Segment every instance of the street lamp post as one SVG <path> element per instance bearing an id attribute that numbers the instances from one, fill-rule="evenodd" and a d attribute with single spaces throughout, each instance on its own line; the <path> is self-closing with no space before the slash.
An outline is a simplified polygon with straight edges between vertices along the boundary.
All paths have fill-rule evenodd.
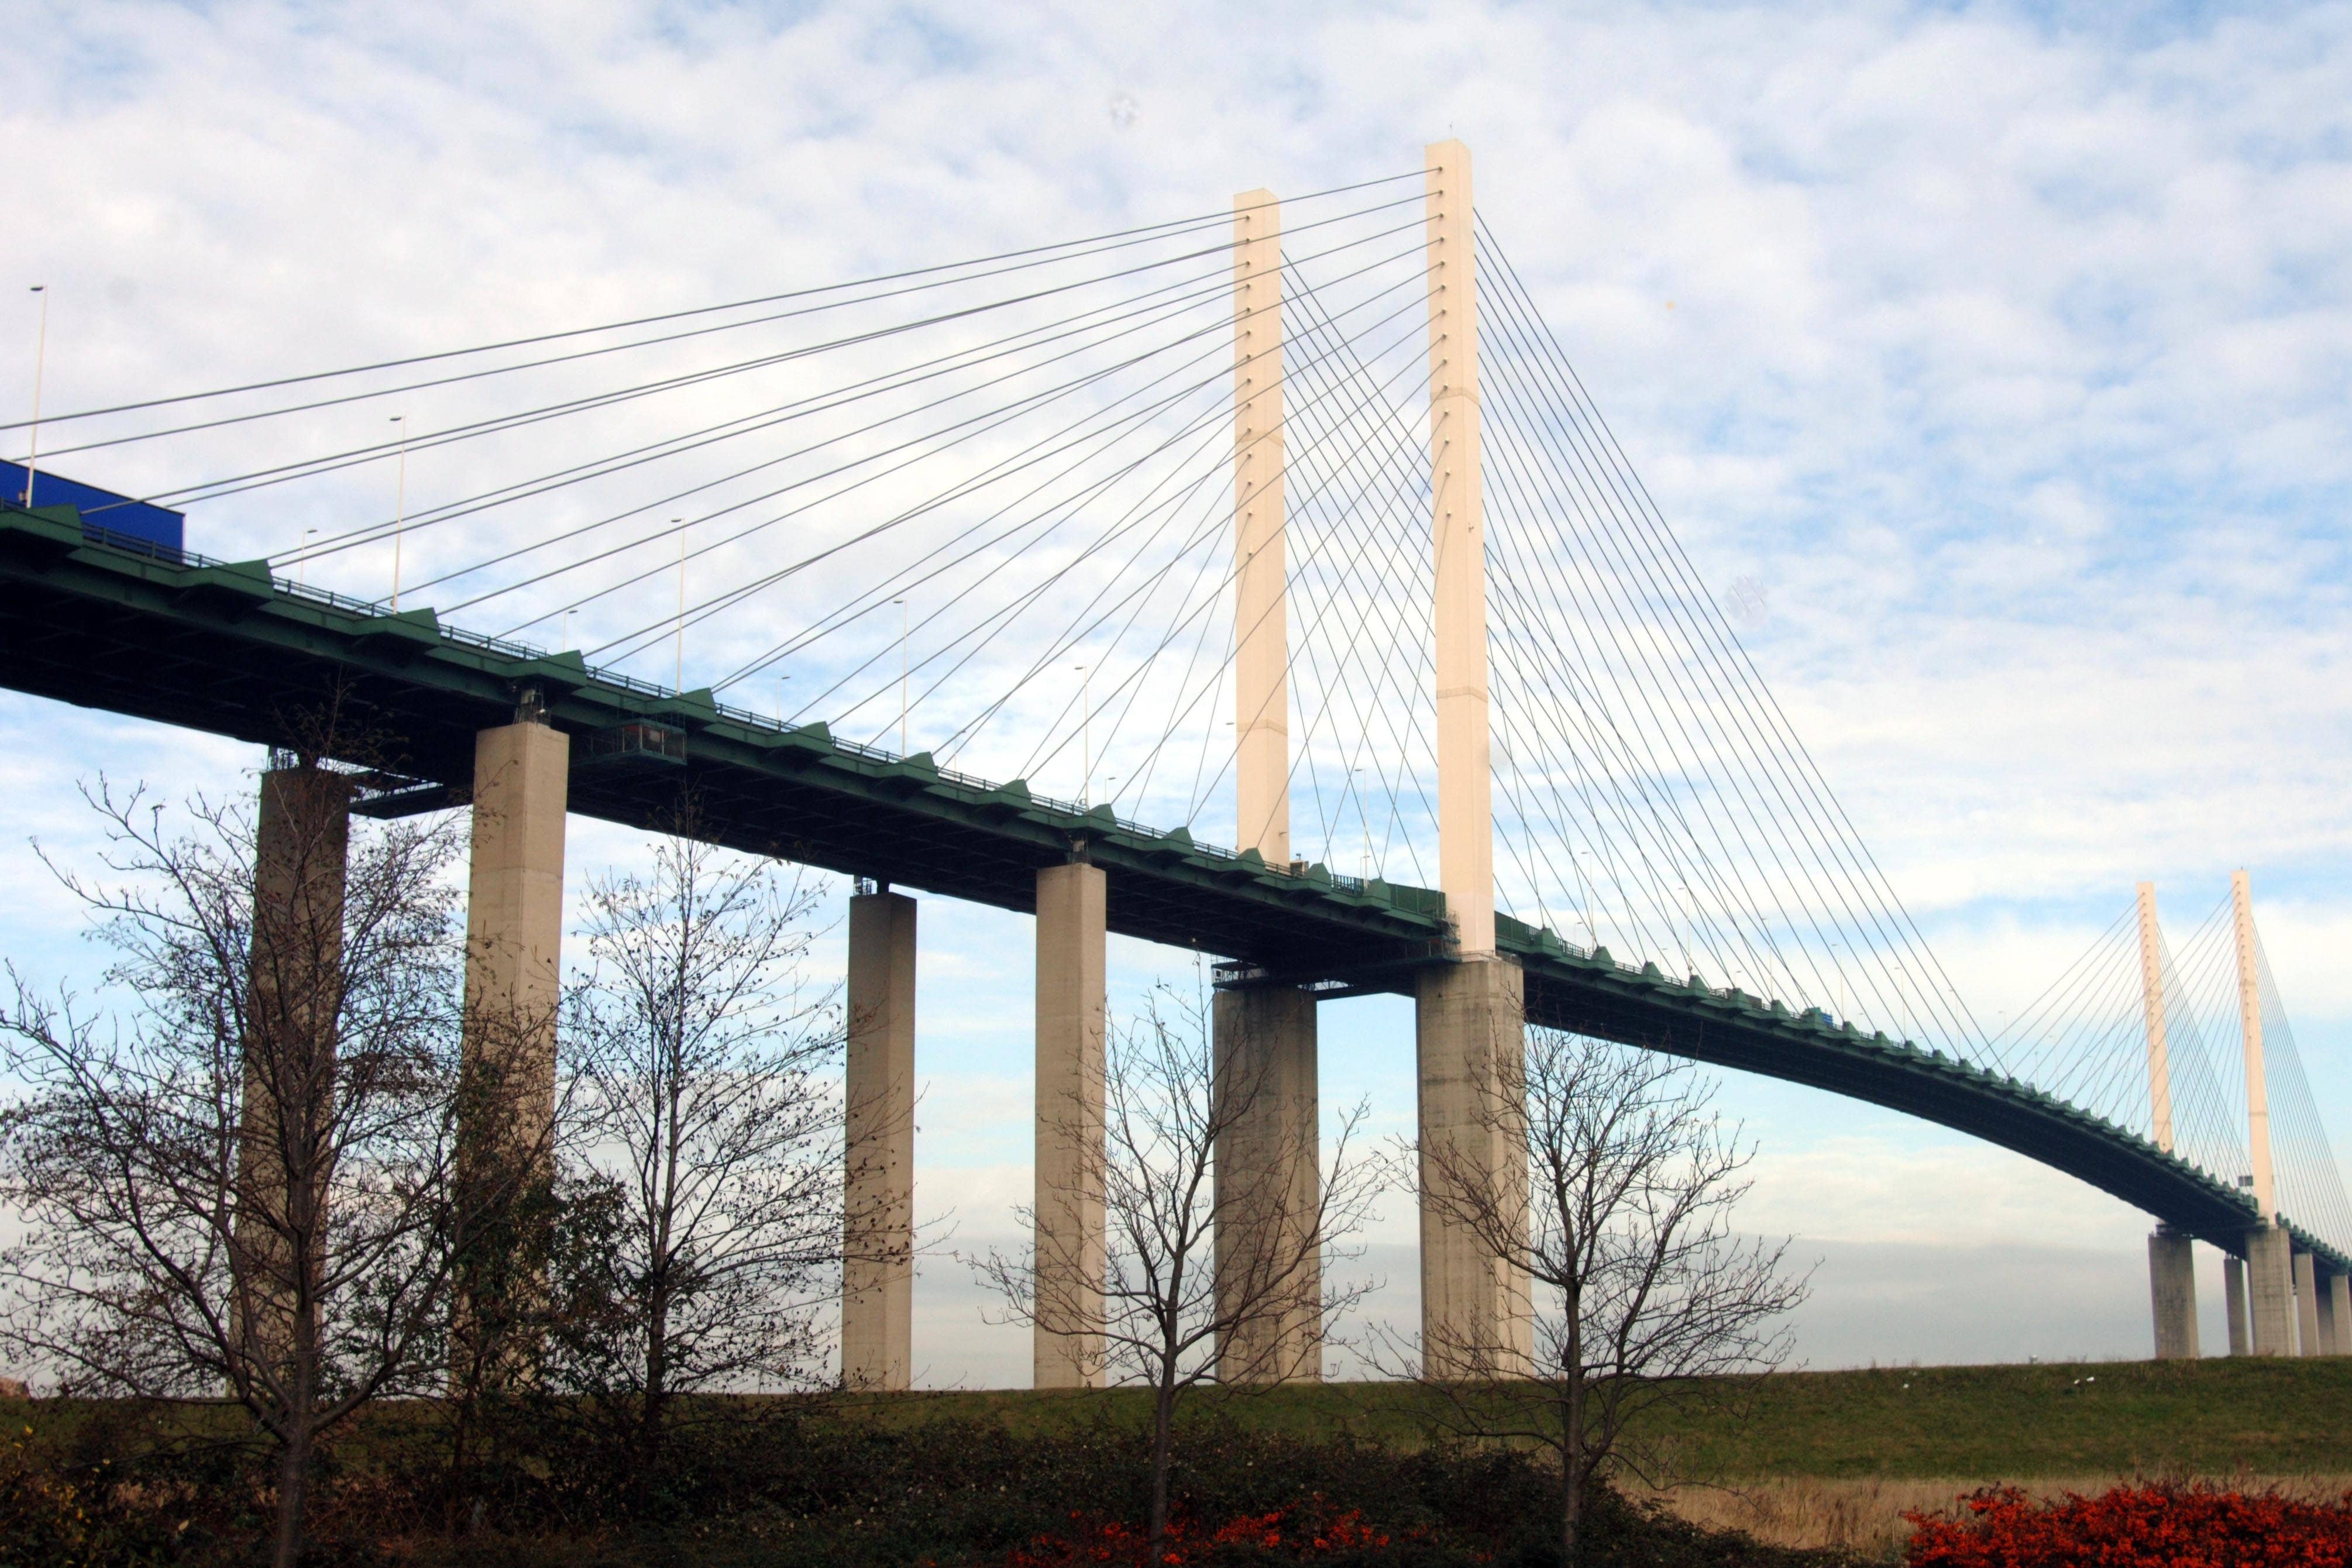
<path id="1" fill-rule="evenodd" d="M 40 296 L 37 345 L 36 368 L 23 503 L 28 510 L 32 507 L 37 458 L 37 445 L 42 384 L 45 363 L 47 302 L 46 285 L 34 285 L 29 290 Z"/>
<path id="2" fill-rule="evenodd" d="M 405 453 L 408 436 L 405 413 L 390 416 L 400 427 L 396 483 L 395 552 L 390 607 L 395 615 L 399 609 L 404 523 L 404 484 Z"/>

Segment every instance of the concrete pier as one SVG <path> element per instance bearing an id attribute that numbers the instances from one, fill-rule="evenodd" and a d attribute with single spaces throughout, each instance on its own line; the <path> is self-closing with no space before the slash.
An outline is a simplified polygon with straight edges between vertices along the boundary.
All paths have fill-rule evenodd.
<path id="1" fill-rule="evenodd" d="M 255 887 L 238 1136 L 239 1215 L 235 1237 L 255 1298 L 239 1330 L 248 1353 L 266 1361 L 280 1361 L 292 1351 L 297 1247 L 307 1247 L 315 1263 L 324 1238 L 326 1194 L 298 1152 L 316 1139 L 303 1131 L 303 1107 L 325 1107 L 334 1092 L 352 785 L 345 777 L 306 765 L 264 772 L 257 823 Z"/>
<path id="2" fill-rule="evenodd" d="M 528 719 L 477 735 L 466 959 L 467 1065 L 469 1072 L 491 1066 L 502 1106 L 477 1110 L 499 1117 L 498 1142 L 541 1159 L 553 1112 L 556 1014 L 559 999 L 570 738 L 542 722 Z"/>
<path id="3" fill-rule="evenodd" d="M 2333 1356 L 2344 1353 L 2343 1336 L 2348 1325 L 2336 1310 L 2334 1288 L 2342 1276 L 2322 1275 L 2316 1279 L 2314 1295 L 2317 1322 L 2317 1354 Z"/>
<path id="4" fill-rule="evenodd" d="M 849 901 L 845 1071 L 846 1168 L 842 1352 L 845 1382 L 856 1388 L 901 1391 L 909 1385 L 911 1361 L 917 903 L 902 894 L 882 891 L 853 896 Z"/>
<path id="5" fill-rule="evenodd" d="M 2246 1356 L 2251 1351 L 2245 1265 L 2242 1259 L 2233 1254 L 2225 1253 L 2223 1259 L 2224 1299 L 2228 1352 L 2232 1356 Z"/>
<path id="6" fill-rule="evenodd" d="M 1075 863 L 1041 869 L 1036 878 L 1034 1257 L 1037 1322 L 1033 1342 L 1034 1386 L 1040 1389 L 1102 1386 L 1104 1380 L 1102 1321 L 1105 1257 L 1103 1177 L 1107 934 L 1105 874 L 1091 864 Z"/>
<path id="7" fill-rule="evenodd" d="M 1321 1289 L 1318 1205 L 1320 1188 L 1317 1013 L 1313 994 L 1295 988 L 1271 987 L 1216 993 L 1213 1017 L 1218 1093 L 1245 1097 L 1215 1146 L 1214 1235 L 1219 1312 L 1240 1322 L 1219 1348 L 1220 1379 L 1227 1383 L 1313 1382 L 1321 1376 Z"/>
<path id="8" fill-rule="evenodd" d="M 2296 1248 L 2292 1256 L 2297 1331 L 2298 1354 L 2315 1357 L 2323 1353 L 2321 1338 L 2315 1260 L 2310 1253 Z"/>
<path id="9" fill-rule="evenodd" d="M 1491 959 L 1423 969 L 1416 1000 L 1423 1352 L 1430 1372 L 1440 1376 L 1485 1377 L 1522 1368 L 1532 1352 L 1532 1323 L 1526 1281 L 1476 1234 L 1459 1211 L 1506 1213 L 1524 1194 L 1525 1144 L 1514 1134 L 1506 1096 L 1518 1089 L 1524 1062 L 1524 979 L 1515 963 Z"/>
<path id="10" fill-rule="evenodd" d="M 2352 1355 L 2352 1276 L 2338 1273 L 2330 1277 L 2326 1283 L 2335 1335 L 2331 1353 L 2338 1355 Z"/>
<path id="11" fill-rule="evenodd" d="M 2161 1226 L 2148 1237 L 2148 1247 L 2156 1352 L 2157 1359 L 2197 1359 L 2200 1353 L 2195 1295 L 2193 1241 L 2189 1236 Z"/>
<path id="12" fill-rule="evenodd" d="M 2291 1242 L 2287 1231 L 2267 1224 L 2246 1232 L 2248 1292 L 2252 1352 L 2258 1355 L 2291 1355 L 2295 1353 L 2295 1314 Z"/>

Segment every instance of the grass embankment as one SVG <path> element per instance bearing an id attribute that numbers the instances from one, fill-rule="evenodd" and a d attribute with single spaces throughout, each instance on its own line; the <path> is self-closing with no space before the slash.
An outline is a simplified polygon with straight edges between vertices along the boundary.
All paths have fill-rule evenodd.
<path id="1" fill-rule="evenodd" d="M 492 1542 L 513 1562 L 588 1568 L 667 1552 L 698 1561 L 770 1564 L 1003 1562 L 1003 1552 L 1087 1510 L 1120 1520 L 1139 1517 L 1146 1394 L 1118 1389 L 1097 1394 L 948 1393 L 836 1400 L 726 1401 L 737 1413 L 677 1442 L 660 1477 L 555 1408 L 539 1431 L 516 1430 L 509 1460 L 462 1479 L 447 1470 L 447 1411 L 423 1402 L 380 1406 L 335 1440 L 318 1507 L 322 1533 L 346 1542 L 403 1540 L 386 1557 L 423 1564 L 476 1561 Z M 1990 1482 L 2092 1493 L 2141 1476 L 2335 1497 L 2352 1485 L 2352 1361 L 2217 1361 L 2189 1364 L 2113 1363 L 1787 1373 L 1751 1382 L 1743 1419 L 1669 1417 L 1660 1430 L 1700 1484 L 1664 1500 L 1689 1521 L 1780 1546 L 1843 1548 L 1805 1561 L 1825 1564 L 1899 1557 L 1906 1509 L 1933 1513 Z M 1433 1449 L 1442 1402 L 1406 1384 L 1345 1384 L 1192 1398 L 1177 1458 L 1185 1509 L 1207 1522 L 1305 1505 L 1368 1510 L 1371 1524 L 1423 1539 L 1426 1562 L 1509 1561 L 1553 1505 L 1540 1468 L 1517 1459 Z M 144 1409 L 97 1402 L 0 1403 L 0 1419 L 32 1427 L 12 1495 L 19 1510 L 90 1494 L 112 1465 L 118 1530 L 130 1540 L 192 1515 L 227 1561 L 262 1521 L 265 1467 L 196 1438 L 234 1439 L 243 1420 L 218 1405 Z M 1796 1561 L 1648 1525 L 1632 1557 L 1693 1564 Z M 12 1562 L 8 1522 L 0 1519 L 0 1564 Z"/>
<path id="2" fill-rule="evenodd" d="M 1738 1529 L 1777 1546 L 1843 1548 L 1881 1557 L 1895 1555 L 1909 1531 L 1904 1513 L 1945 1511 L 1961 1496 L 1987 1484 L 2016 1484 L 2037 1495 L 2091 1494 L 2135 1479 L 2209 1479 L 2254 1491 L 2271 1487 L 2314 1500 L 2334 1499 L 2352 1488 L 2352 1359 L 2303 1361 L 2235 1358 L 2190 1363 L 2012 1365 L 1783 1373 L 1757 1381 L 1744 1422 L 1668 1418 L 1662 1427 L 1701 1485 L 1675 1488 L 1665 1499 L 1682 1517 L 1711 1529 Z M 1204 1400 L 1202 1405 L 1248 1427 L 1303 1437 L 1342 1431 L 1397 1447 L 1426 1443 L 1437 1408 L 1426 1392 L 1400 1384 L 1338 1384 Z M 1140 1424 L 1149 1408 L 1135 1390 L 1095 1394 L 973 1393 L 906 1396 L 868 1405 L 865 1417 L 894 1423 L 979 1418 L 1033 1432 L 1067 1431 L 1104 1418 Z"/>
<path id="3" fill-rule="evenodd" d="M 1667 1417 L 1664 1428 L 1694 1474 L 1736 1479 L 1969 1479 L 1994 1480 L 2132 1474 L 2207 1476 L 2352 1474 L 2352 1358 L 2309 1360 L 2220 1358 L 2193 1363 L 2114 1363 L 1786 1373 L 1754 1381 L 1748 1417 L 1736 1426 Z M 1342 1432 L 1398 1447 L 1427 1442 L 1437 1403 L 1412 1384 L 1355 1382 L 1202 1397 L 1195 1404 L 1252 1429 L 1305 1437 Z M 1017 1433 L 1075 1430 L 1107 1416 L 1124 1424 L 1148 1418 L 1148 1396 L 1138 1390 L 1093 1394 L 950 1393 L 894 1396 L 865 1405 L 866 1417 L 893 1423 L 939 1418 L 994 1419 Z"/>

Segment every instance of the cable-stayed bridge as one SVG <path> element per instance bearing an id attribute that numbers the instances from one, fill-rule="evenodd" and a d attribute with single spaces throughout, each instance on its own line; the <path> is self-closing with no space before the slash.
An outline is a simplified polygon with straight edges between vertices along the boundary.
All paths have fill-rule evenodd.
<path id="1" fill-rule="evenodd" d="M 332 708 L 355 811 L 383 816 L 469 804 L 476 816 L 468 989 L 552 1007 L 567 813 L 657 827 L 690 790 L 704 836 L 864 879 L 850 919 L 851 1104 L 888 1139 L 912 1120 L 916 889 L 1037 915 L 1040 1236 L 1076 1258 L 1103 1226 L 1055 1107 L 1099 1104 L 1107 930 L 1221 960 L 1218 1029 L 1276 1065 L 1261 1150 L 1313 1160 L 1318 1000 L 1379 990 L 1417 998 L 1423 1140 L 1467 1139 L 1526 1023 L 1572 1029 L 1826 1089 L 1966 1131 L 2077 1176 L 2149 1213 L 2158 1350 L 2194 1349 L 2187 1249 L 2200 1238 L 2235 1258 L 2231 1337 L 2262 1351 L 2352 1348 L 2352 1221 L 2241 890 L 2172 960 L 2151 912 L 2136 907 L 2023 1017 L 1990 1036 L 1958 995 L 1693 568 L 1469 195 L 1467 153 L 1447 142 L 1404 175 L 945 266 L 273 381 L 50 416 L 22 505 L 0 511 L 0 678 L 16 689 L 298 751 Z M 910 1148 L 860 1174 L 880 1227 L 848 1281 L 844 1350 L 852 1372 L 887 1385 L 907 1375 Z M 1525 1338 L 1521 1293 L 1442 1226 L 1424 1229 L 1423 1325 L 1507 1357 Z M 188 551 L 167 510 L 196 508 L 282 547 L 227 563 Z M 1083 1336 L 1040 1334 L 1041 1384 L 1097 1376 Z M 1283 1364 L 1312 1373 L 1312 1326 L 1288 1324 Z M 121 490 L 66 492 L 47 463 Z"/>

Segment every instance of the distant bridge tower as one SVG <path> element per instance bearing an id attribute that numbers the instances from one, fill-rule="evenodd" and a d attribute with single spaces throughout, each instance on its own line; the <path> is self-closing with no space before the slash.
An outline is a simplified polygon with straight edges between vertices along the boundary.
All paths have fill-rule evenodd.
<path id="1" fill-rule="evenodd" d="M 2258 1355 L 2292 1355 L 2297 1352 L 2296 1263 L 2290 1234 L 2280 1222 L 2271 1142 L 2263 1044 L 2259 953 L 2247 871 L 2233 871 L 2231 882 L 2252 1190 L 2261 1218 L 2245 1235 L 2251 1352 Z"/>
<path id="2" fill-rule="evenodd" d="M 2200 1354 L 2192 1237 L 2160 1223 L 2147 1239 L 2156 1355 L 2159 1359 L 2196 1359 Z M 2159 1150 L 2173 1152 L 2175 1140 L 2167 1038 L 2161 940 L 2153 883 L 2143 881 L 2137 886 L 2137 910 L 2153 1138 Z"/>

